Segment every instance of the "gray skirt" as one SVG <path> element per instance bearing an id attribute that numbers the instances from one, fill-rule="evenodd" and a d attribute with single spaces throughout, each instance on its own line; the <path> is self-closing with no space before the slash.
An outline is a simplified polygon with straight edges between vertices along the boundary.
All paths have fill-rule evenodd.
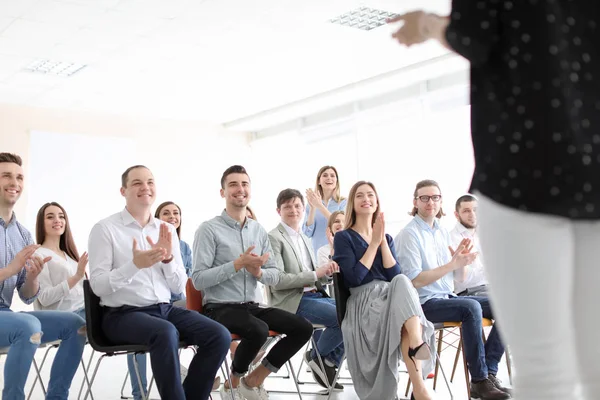
<path id="1" fill-rule="evenodd" d="M 350 289 L 351 295 L 348 300 L 346 314 L 341 327 L 343 334 L 349 371 L 357 394 L 361 400 L 393 400 L 397 394 L 399 362 L 402 358 L 400 346 L 401 338 L 401 328 L 408 319 L 417 315 L 421 321 L 424 342 L 428 343 L 431 350 L 431 360 L 421 362 L 421 371 L 424 378 L 432 371 L 435 364 L 435 342 L 434 327 L 424 316 L 416 289 L 405 275 L 398 275 L 390 282 L 376 280 L 361 286 Z"/>

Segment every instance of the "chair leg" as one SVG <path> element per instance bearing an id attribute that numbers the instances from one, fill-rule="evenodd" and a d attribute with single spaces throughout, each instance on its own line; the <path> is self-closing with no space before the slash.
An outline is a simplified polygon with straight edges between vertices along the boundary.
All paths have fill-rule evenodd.
<path id="1" fill-rule="evenodd" d="M 405 397 L 408 397 L 408 394 L 410 390 L 411 385 L 411 381 L 409 377 L 407 384 L 405 392 Z"/>
<path id="2" fill-rule="evenodd" d="M 93 393 L 90 386 L 90 382 L 86 368 L 85 362 L 84 362 L 83 358 L 80 360 L 84 375 L 84 381 L 87 385 L 89 389 L 89 392 L 91 400 L 94 400 Z"/>
<path id="3" fill-rule="evenodd" d="M 300 366 L 299 364 L 298 371 L 296 377 L 299 383 L 305 383 L 301 381 L 300 380 L 300 376 L 302 369 L 302 367 L 304 364 L 305 363 L 304 354 L 308 351 L 310 344 L 314 342 L 314 340 L 311 336 L 311 340 L 308 342 L 307 343 L 302 354 L 301 361 Z"/>
<path id="4" fill-rule="evenodd" d="M 294 371 L 293 366 L 290 360 L 288 360 L 287 363 L 289 367 L 290 371 L 290 374 L 295 384 L 299 398 L 301 400 L 302 400 L 302 396 L 298 382 L 295 376 L 295 372 Z"/>
<path id="5" fill-rule="evenodd" d="M 91 394 L 92 390 L 92 386 L 97 374 L 101 362 L 107 355 L 108 354 L 103 354 L 98 360 L 91 379 L 89 384 L 88 389 L 84 397 L 84 400 L 87 400 L 88 394 Z M 89 371 L 89 367 L 88 365 L 88 369 Z"/>
<path id="6" fill-rule="evenodd" d="M 85 375 L 81 385 L 77 399 L 80 400 L 81 398 L 82 393 L 85 381 L 85 379 L 89 370 L 91 366 L 95 351 L 92 348 L 92 351 L 90 355 L 90 358 L 88 362 L 87 367 L 84 366 L 85 370 L 84 368 Z M 88 386 L 89 388 L 89 383 Z"/>
<path id="7" fill-rule="evenodd" d="M 454 364 L 453 367 L 450 379 L 450 382 L 453 382 L 460 354 L 461 354 L 462 348 L 462 340 L 459 340 L 459 342 L 455 356 Z"/>
<path id="8" fill-rule="evenodd" d="M 46 390 L 42 380 L 41 371 L 42 371 L 44 366 L 50 350 L 57 347 L 59 347 L 55 345 L 51 345 L 53 346 L 48 346 L 45 352 L 44 356 L 38 370 L 37 364 L 34 357 L 33 362 L 37 372 L 33 383 L 27 398 L 27 400 L 30 400 L 36 385 L 39 379 L 44 395 L 46 395 Z"/>
<path id="9" fill-rule="evenodd" d="M 134 368 L 136 375 L 137 380 L 141 391 L 142 400 L 148 400 L 149 398 L 149 389 L 147 393 L 144 393 L 146 388 L 143 387 L 143 383 L 141 377 L 141 375 L 139 369 L 139 364 L 137 360 L 137 352 L 133 357 L 134 364 Z"/>
<path id="10" fill-rule="evenodd" d="M 440 369 L 444 380 L 446 384 L 448 391 L 450 395 L 450 399 L 452 400 L 454 399 L 452 391 L 444 370 L 442 364 L 441 366 L 440 358 L 439 354 L 436 354 L 436 363 L 440 365 Z"/>
<path id="11" fill-rule="evenodd" d="M 435 370 L 434 380 L 433 384 L 433 388 L 434 392 L 436 390 L 437 382 L 438 372 L 440 365 L 439 357 L 441 353 L 442 350 L 443 338 L 444 329 L 440 329 L 438 339 L 437 354 L 438 356 L 436 361 Z"/>
<path id="12" fill-rule="evenodd" d="M 121 399 L 128 399 L 128 397 L 124 394 L 124 390 L 128 379 L 129 377 L 129 370 L 127 370 L 121 389 Z"/>
<path id="13" fill-rule="evenodd" d="M 469 400 L 470 398 L 470 379 L 469 374 L 468 365 L 465 352 L 464 349 L 464 342 L 462 348 L 462 353 L 464 368 L 466 387 Z M 460 338 L 461 344 L 463 341 L 462 326 L 460 329 Z"/>
<path id="14" fill-rule="evenodd" d="M 230 370 L 229 366 L 227 362 L 227 358 L 226 357 L 224 361 L 225 369 L 226 382 L 228 382 L 231 384 L 230 374 Z M 234 391 L 239 390 L 236 388 L 230 387 L 231 400 L 235 400 L 235 398 Z"/>

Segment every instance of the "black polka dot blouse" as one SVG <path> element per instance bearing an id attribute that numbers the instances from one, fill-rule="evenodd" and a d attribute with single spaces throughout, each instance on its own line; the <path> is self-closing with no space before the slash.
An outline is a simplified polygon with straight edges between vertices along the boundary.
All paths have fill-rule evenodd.
<path id="1" fill-rule="evenodd" d="M 453 0 L 451 18 L 446 34 L 450 47 L 471 62 L 471 126 L 476 165 L 471 190 L 477 191 L 503 205 L 522 210 L 577 219 L 600 219 L 600 31 L 600 0 Z"/>

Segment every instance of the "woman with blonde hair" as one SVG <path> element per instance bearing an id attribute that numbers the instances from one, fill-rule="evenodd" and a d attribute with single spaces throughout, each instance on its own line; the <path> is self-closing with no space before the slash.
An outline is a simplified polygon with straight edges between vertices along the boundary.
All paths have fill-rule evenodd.
<path id="1" fill-rule="evenodd" d="M 392 400 L 397 396 L 398 361 L 404 360 L 413 386 L 412 400 L 431 400 L 430 396 L 425 386 L 424 379 L 433 367 L 435 338 L 433 325 L 424 317 L 417 292 L 408 278 L 402 274 L 395 253 L 393 238 L 385 232 L 385 223 L 374 184 L 360 180 L 351 188 L 346 216 L 346 228 L 335 235 L 333 260 L 338 263 L 343 281 L 350 291 L 345 317 L 341 326 L 346 347 L 348 365 L 356 392 L 361 400 Z"/>
<path id="2" fill-rule="evenodd" d="M 326 228 L 332 212 L 345 210 L 346 206 L 346 199 L 340 195 L 340 185 L 336 168 L 332 166 L 324 166 L 318 171 L 314 190 L 308 188 L 306 191 L 307 204 L 305 214 L 305 223 L 303 226 L 303 232 L 307 237 L 311 238 L 314 254 L 317 254 L 319 248 L 327 244 Z"/>

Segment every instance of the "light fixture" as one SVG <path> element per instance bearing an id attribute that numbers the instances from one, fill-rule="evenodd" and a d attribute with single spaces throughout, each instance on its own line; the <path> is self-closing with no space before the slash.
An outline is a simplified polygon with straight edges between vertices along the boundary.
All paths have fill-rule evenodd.
<path id="1" fill-rule="evenodd" d="M 64 77 L 69 77 L 86 67 L 86 64 L 73 63 L 69 62 L 55 61 L 47 59 L 38 59 L 30 64 L 26 67 L 24 69 L 29 72 L 33 72 Z"/>
<path id="2" fill-rule="evenodd" d="M 367 31 L 371 30 L 380 26 L 385 25 L 387 20 L 398 16 L 398 14 L 394 13 L 367 7 L 360 7 L 356 9 L 348 12 L 329 20 L 330 23 L 337 24 Z"/>

